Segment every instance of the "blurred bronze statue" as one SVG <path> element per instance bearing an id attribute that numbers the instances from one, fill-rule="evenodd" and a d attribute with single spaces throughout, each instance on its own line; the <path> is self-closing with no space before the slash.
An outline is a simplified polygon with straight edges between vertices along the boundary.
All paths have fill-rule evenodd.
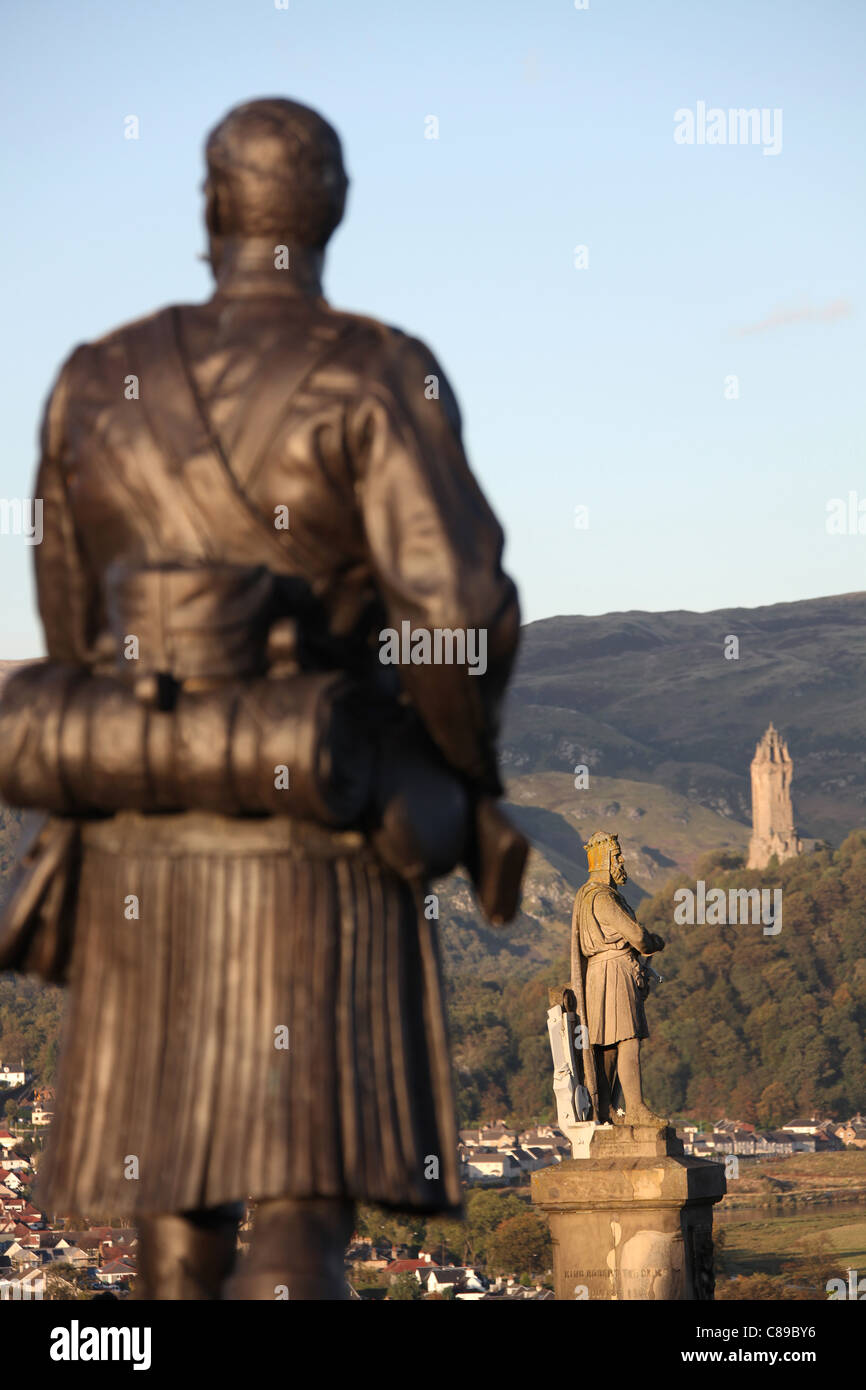
<path id="1" fill-rule="evenodd" d="M 63 366 L 45 411 L 36 495 L 43 500 L 44 540 L 33 552 L 48 659 L 14 673 L 0 701 L 0 793 L 33 813 L 4 910 L 0 965 L 70 984 L 55 1117 L 35 1196 L 48 1212 L 134 1219 L 140 1228 L 140 1296 L 165 1299 L 343 1298 L 343 1255 L 358 1200 L 427 1212 L 458 1212 L 462 1200 L 431 877 L 464 863 L 490 920 L 507 921 L 516 911 L 527 844 L 500 812 L 496 744 L 500 706 L 518 643 L 517 592 L 501 567 L 502 533 L 465 461 L 457 402 L 439 364 L 422 343 L 382 323 L 331 308 L 320 287 L 325 247 L 342 216 L 348 183 L 337 133 L 315 112 L 288 100 L 266 98 L 233 109 L 207 139 L 206 219 L 216 291 L 208 303 L 170 307 L 77 348 Z M 257 1201 L 250 1255 L 235 1269 L 237 1224 L 245 1198 Z M 385 633 L 410 634 L 409 661 L 383 657 Z"/>
<path id="2" fill-rule="evenodd" d="M 575 895 L 572 928 L 571 978 L 578 1020 L 584 1025 L 583 1078 L 592 1103 L 592 1117 L 597 1123 L 620 1122 L 630 1125 L 665 1125 L 667 1121 L 653 1113 L 643 1101 L 640 1062 L 640 1042 L 648 1036 L 645 1006 L 652 971 L 641 959 L 664 949 L 664 939 L 640 926 L 630 906 L 618 890 L 628 879 L 617 834 L 598 831 L 585 843 L 590 876 Z"/>

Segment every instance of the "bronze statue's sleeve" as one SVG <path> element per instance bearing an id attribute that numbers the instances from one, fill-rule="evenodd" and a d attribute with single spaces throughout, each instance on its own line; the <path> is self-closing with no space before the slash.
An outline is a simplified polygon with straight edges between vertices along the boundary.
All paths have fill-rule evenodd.
<path id="1" fill-rule="evenodd" d="M 355 469 L 355 486 L 369 551 L 391 627 L 399 633 L 405 621 L 413 631 L 474 629 L 486 642 L 486 671 L 472 675 L 468 665 L 400 665 L 402 683 L 428 731 L 450 763 L 486 793 L 500 794 L 495 745 L 501 700 L 517 648 L 520 616 L 515 586 L 500 566 L 504 535 L 468 465 L 462 444 L 458 406 L 443 371 L 427 348 L 419 342 L 394 332 L 373 356 L 363 387 L 349 414 L 347 435 Z"/>
<path id="2" fill-rule="evenodd" d="M 596 894 L 593 906 L 596 918 L 606 937 L 623 936 L 640 954 L 647 955 L 652 953 L 654 943 L 649 933 L 619 905 L 613 889 L 603 890 Z"/>
<path id="3" fill-rule="evenodd" d="M 72 380 L 77 362 L 86 349 L 78 347 L 62 368 L 45 407 L 40 436 L 40 457 L 35 486 L 35 497 L 42 502 L 42 542 L 34 548 L 37 599 L 49 660 L 83 665 L 87 659 L 94 618 L 91 591 L 77 538 L 68 495 L 70 461 L 67 454 L 66 419 Z"/>

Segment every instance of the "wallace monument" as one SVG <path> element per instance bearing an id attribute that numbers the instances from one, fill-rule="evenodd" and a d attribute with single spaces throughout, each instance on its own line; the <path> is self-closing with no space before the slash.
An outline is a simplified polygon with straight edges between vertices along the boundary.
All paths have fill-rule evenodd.
<path id="1" fill-rule="evenodd" d="M 748 869 L 765 868 L 774 854 L 780 862 L 800 854 L 803 847 L 794 827 L 793 810 L 790 790 L 793 773 L 793 764 L 785 741 L 771 722 L 763 737 L 758 744 L 751 766 L 753 829 L 750 841 L 747 865 Z"/>

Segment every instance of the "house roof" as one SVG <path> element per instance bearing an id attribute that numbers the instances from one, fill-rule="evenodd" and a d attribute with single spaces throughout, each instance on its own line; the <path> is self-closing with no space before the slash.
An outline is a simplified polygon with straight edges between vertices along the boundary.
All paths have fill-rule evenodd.
<path id="1" fill-rule="evenodd" d="M 466 1270 L 461 1267 L 448 1267 L 426 1266 L 430 1276 L 435 1275 L 437 1282 L 441 1284 L 449 1284 L 458 1282 L 466 1274 Z"/>
<path id="2" fill-rule="evenodd" d="M 123 1247 L 115 1244 L 104 1244 L 101 1253 L 104 1263 L 110 1263 L 119 1259 L 129 1259 L 130 1257 Z"/>
<path id="3" fill-rule="evenodd" d="M 93 1227 L 85 1231 L 68 1231 L 57 1233 L 64 1235 L 66 1239 L 79 1245 L 83 1248 L 95 1248 L 106 1242 L 120 1244 L 125 1235 L 132 1235 L 132 1231 L 126 1231 L 119 1228 L 103 1227 Z"/>
<path id="4" fill-rule="evenodd" d="M 132 1274 L 136 1273 L 135 1267 L 128 1258 L 122 1257 L 102 1266 L 101 1274 Z"/>

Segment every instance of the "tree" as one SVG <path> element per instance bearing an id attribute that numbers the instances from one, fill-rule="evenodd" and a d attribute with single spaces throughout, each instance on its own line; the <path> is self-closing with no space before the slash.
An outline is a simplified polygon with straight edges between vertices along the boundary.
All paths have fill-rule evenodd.
<path id="1" fill-rule="evenodd" d="M 525 1210 L 522 1214 L 511 1217 L 502 1223 L 494 1232 L 490 1248 L 489 1263 L 499 1273 L 511 1272 L 532 1274 L 546 1271 L 551 1265 L 551 1241 L 547 1224 L 533 1212 Z"/>
<path id="2" fill-rule="evenodd" d="M 752 1076 L 744 1076 L 739 1079 L 732 1089 L 727 1108 L 730 1110 L 732 1118 L 752 1124 L 758 1123 L 758 1111 L 760 1088 Z"/>
<path id="3" fill-rule="evenodd" d="M 425 1247 L 441 1264 L 447 1264 L 449 1260 L 461 1258 L 467 1241 L 466 1224 L 451 1219 L 436 1217 L 427 1218 L 426 1226 Z"/>
<path id="4" fill-rule="evenodd" d="M 75 1301 L 90 1300 L 93 1294 L 85 1286 L 86 1274 L 69 1263 L 57 1262 L 52 1265 L 46 1276 L 45 1285 L 45 1292 L 48 1300 Z"/>
<path id="5" fill-rule="evenodd" d="M 23 1026 L 16 1027 L 13 1023 L 0 1027 L 0 1058 L 10 1063 L 22 1060 L 26 1056 L 30 1062 L 30 1037 Z M 15 1023 L 23 1022 L 23 1010 L 16 1010 Z"/>
<path id="6" fill-rule="evenodd" d="M 780 1125 L 791 1118 L 791 1113 L 794 1107 L 794 1102 L 786 1087 L 781 1082 L 772 1082 L 762 1091 L 758 1105 L 758 1112 L 760 1123 L 772 1128 Z"/>
<path id="7" fill-rule="evenodd" d="M 425 1222 L 423 1217 L 416 1213 L 387 1211 L 371 1204 L 359 1207 L 355 1225 L 357 1233 L 374 1242 L 384 1239 L 393 1246 L 417 1248 L 425 1241 Z"/>
<path id="8" fill-rule="evenodd" d="M 472 1258 L 485 1258 L 492 1234 L 505 1219 L 526 1212 L 526 1203 L 514 1194 L 501 1194 L 489 1190 L 477 1189 L 470 1193 L 466 1203 L 465 1240 Z"/>
<path id="9" fill-rule="evenodd" d="M 423 1292 L 420 1284 L 413 1274 L 407 1272 L 396 1275 L 392 1281 L 387 1296 L 388 1300 L 407 1301 L 414 1301 L 422 1298 Z"/>

